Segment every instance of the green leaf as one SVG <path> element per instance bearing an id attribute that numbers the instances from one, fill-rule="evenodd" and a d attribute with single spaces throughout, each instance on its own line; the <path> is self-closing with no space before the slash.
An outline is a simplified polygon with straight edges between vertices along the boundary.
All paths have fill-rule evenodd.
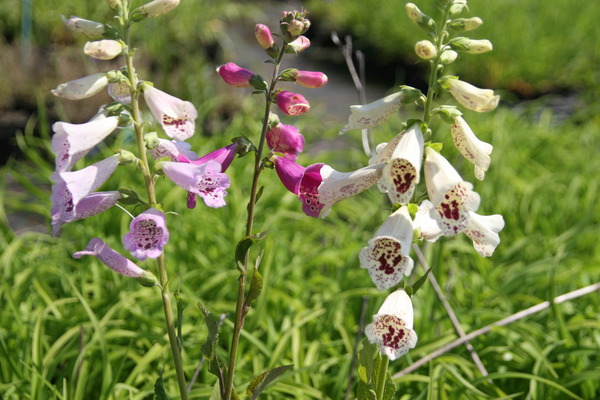
<path id="1" fill-rule="evenodd" d="M 253 379 L 250 383 L 246 391 L 246 394 L 249 400 L 255 400 L 269 384 L 279 376 L 288 370 L 293 368 L 293 364 L 290 364 L 274 368 L 270 370 L 265 371 Z"/>
<path id="2" fill-rule="evenodd" d="M 376 394 L 372 384 L 368 385 L 362 382 L 359 382 L 357 389 L 357 399 L 360 400 L 377 400 L 376 398 Z"/>
<path id="3" fill-rule="evenodd" d="M 414 295 L 423 285 L 426 281 L 428 277 L 428 275 L 431 271 L 433 267 L 434 266 L 432 266 L 411 286 L 413 287 L 409 287 L 412 291 L 413 292 L 408 295 Z"/>
<path id="4" fill-rule="evenodd" d="M 255 205 L 259 200 L 261 198 L 264 191 L 264 186 L 262 186 L 258 189 L 255 201 Z"/>
<path id="5" fill-rule="evenodd" d="M 389 370 L 388 370 L 386 378 L 386 381 L 383 395 L 382 400 L 392 400 L 397 390 L 397 387 L 393 380 Z"/>
<path id="6" fill-rule="evenodd" d="M 168 400 L 168 397 L 164 387 L 162 372 L 160 372 L 160 374 L 155 383 L 154 388 L 155 400 Z"/>
<path id="7" fill-rule="evenodd" d="M 206 342 L 202 346 L 201 351 L 203 355 L 209 360 L 215 359 L 216 348 L 218 343 L 218 323 L 209 311 L 205 308 L 203 304 L 199 302 L 198 305 L 206 324 L 208 332 L 208 336 Z"/>
<path id="8" fill-rule="evenodd" d="M 258 269 L 258 263 L 259 265 L 262 254 L 257 260 L 256 266 L 252 277 L 250 287 L 245 304 L 248 306 L 252 304 L 259 296 L 262 290 L 263 286 L 263 278 Z"/>
<path id="9" fill-rule="evenodd" d="M 257 234 L 245 237 L 240 240 L 236 246 L 235 255 L 235 260 L 238 265 L 244 265 L 246 255 L 251 246 L 255 243 L 263 239 L 268 233 L 268 231 L 264 231 Z"/>
<path id="10" fill-rule="evenodd" d="M 222 400 L 222 396 L 221 395 L 219 382 L 216 382 L 216 383 L 213 387 L 209 400 Z"/>

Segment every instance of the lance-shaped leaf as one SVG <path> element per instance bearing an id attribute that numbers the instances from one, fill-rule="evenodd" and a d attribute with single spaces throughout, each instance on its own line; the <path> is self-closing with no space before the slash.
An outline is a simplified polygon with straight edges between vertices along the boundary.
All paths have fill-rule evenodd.
<path id="1" fill-rule="evenodd" d="M 269 231 L 264 231 L 257 234 L 245 237 L 240 240 L 236 246 L 235 255 L 235 260 L 238 265 L 244 265 L 246 255 L 251 246 L 257 242 L 265 238 Z"/>
<path id="2" fill-rule="evenodd" d="M 216 353 L 216 348 L 218 344 L 218 340 L 219 328 L 217 322 L 208 309 L 205 308 L 203 304 L 199 302 L 198 306 L 207 326 L 208 334 L 206 342 L 202 345 L 201 350 L 202 354 L 208 359 L 211 360 L 215 357 Z"/>
<path id="3" fill-rule="evenodd" d="M 270 370 L 265 371 L 253 379 L 250 383 L 246 391 L 246 394 L 249 400 L 256 400 L 265 388 L 278 377 L 289 369 L 293 368 L 294 364 L 290 364 L 274 368 Z"/>

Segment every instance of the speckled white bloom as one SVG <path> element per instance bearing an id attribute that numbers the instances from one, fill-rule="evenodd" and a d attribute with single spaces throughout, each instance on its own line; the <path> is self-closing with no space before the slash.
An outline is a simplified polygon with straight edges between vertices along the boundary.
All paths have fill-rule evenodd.
<path id="1" fill-rule="evenodd" d="M 104 73 L 97 73 L 88 76 L 64 83 L 58 85 L 55 89 L 51 90 L 52 94 L 58 97 L 62 97 L 71 100 L 78 100 L 90 97 L 102 90 L 108 85 L 108 79 Z"/>
<path id="2" fill-rule="evenodd" d="M 400 108 L 406 95 L 403 91 L 400 91 L 389 95 L 374 102 L 364 105 L 350 105 L 351 113 L 348 120 L 348 124 L 341 129 L 339 133 L 342 134 L 350 130 L 370 128 L 379 125 L 385 121 Z"/>
<path id="3" fill-rule="evenodd" d="M 478 112 L 485 112 L 490 111 L 496 108 L 500 100 L 500 96 L 494 95 L 494 91 L 490 89 L 480 89 L 468 83 L 455 78 L 449 77 L 442 82 L 442 87 L 450 92 L 459 103 L 468 109 Z"/>
<path id="4" fill-rule="evenodd" d="M 116 57 L 122 53 L 123 49 L 122 45 L 119 41 L 106 39 L 97 41 L 87 42 L 84 47 L 84 53 L 89 56 L 96 59 L 103 60 L 110 60 Z"/>
<path id="5" fill-rule="evenodd" d="M 478 139 L 464 119 L 460 116 L 455 119 L 455 123 L 451 126 L 451 131 L 454 143 L 461 154 L 475 166 L 475 177 L 480 180 L 483 180 L 485 173 L 489 167 L 491 160 L 490 155 L 493 149 L 493 146 Z"/>

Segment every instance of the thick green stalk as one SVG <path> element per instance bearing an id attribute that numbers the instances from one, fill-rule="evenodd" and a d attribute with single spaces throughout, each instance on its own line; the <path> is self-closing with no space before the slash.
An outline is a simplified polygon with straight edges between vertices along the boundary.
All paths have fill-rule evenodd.
<path id="1" fill-rule="evenodd" d="M 133 64 L 133 54 L 131 50 L 130 31 L 130 24 L 125 18 L 123 27 L 126 46 L 127 44 L 126 60 L 128 76 L 131 86 L 131 103 L 133 124 L 138 145 L 139 158 L 140 160 L 139 165 L 142 171 L 148 196 L 148 200 L 151 205 L 158 205 L 153 182 L 148 162 L 145 144 L 139 107 L 139 96 L 138 81 Z M 165 317 L 165 321 L 175 368 L 177 377 L 180 394 L 182 400 L 188 400 L 182 359 L 175 328 L 168 283 L 168 277 L 165 262 L 164 252 L 157 260 L 161 290 L 161 295 Z"/>
<path id="2" fill-rule="evenodd" d="M 385 385 L 387 378 L 388 367 L 389 363 L 389 358 L 385 355 L 381 355 L 382 358 L 380 366 L 379 371 L 376 389 L 376 400 L 382 400 L 384 393 L 385 389 Z"/>

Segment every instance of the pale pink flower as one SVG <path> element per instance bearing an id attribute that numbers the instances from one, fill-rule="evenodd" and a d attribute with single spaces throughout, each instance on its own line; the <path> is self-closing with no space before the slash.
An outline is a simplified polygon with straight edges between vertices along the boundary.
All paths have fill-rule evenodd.
<path id="1" fill-rule="evenodd" d="M 274 46 L 275 42 L 268 26 L 261 24 L 256 24 L 255 29 L 255 35 L 258 42 L 261 47 L 266 50 L 271 48 Z"/>
<path id="2" fill-rule="evenodd" d="M 320 88 L 324 86 L 328 82 L 328 78 L 323 72 L 314 71 L 292 70 L 290 74 L 294 79 L 294 81 L 302 86 L 309 88 Z"/>
<path id="3" fill-rule="evenodd" d="M 130 230 L 123 238 L 124 247 L 131 252 L 132 256 L 140 260 L 144 260 L 147 258 L 157 258 L 163 253 L 163 249 L 169 239 L 169 234 L 164 213 L 155 208 L 151 208 L 140 214 L 131 221 L 130 226 Z"/>
<path id="4" fill-rule="evenodd" d="M 164 92 L 159 90 L 148 84 L 144 84 L 142 87 L 144 98 L 154 117 L 161 125 L 166 134 L 171 138 L 182 141 L 188 139 L 194 134 L 195 126 L 194 120 L 197 118 L 197 111 L 191 102 L 181 100 Z"/>
<path id="5" fill-rule="evenodd" d="M 162 169 L 166 176 L 179 186 L 191 193 L 202 197 L 206 205 L 213 208 L 218 208 L 226 205 L 224 198 L 227 194 L 226 189 L 231 185 L 228 176 L 222 172 L 222 166 L 218 161 L 210 160 L 199 165 L 183 162 L 162 162 Z"/>
<path id="6" fill-rule="evenodd" d="M 101 23 L 85 19 L 80 18 L 76 16 L 71 16 L 70 18 L 66 18 L 63 14 L 62 18 L 63 22 L 68 30 L 73 33 L 78 34 L 91 39 L 95 39 L 102 38 L 105 32 L 105 25 Z"/>
<path id="7" fill-rule="evenodd" d="M 310 45 L 310 40 L 306 37 L 302 35 L 301 35 L 296 38 L 296 39 L 289 43 L 288 42 L 288 46 L 289 52 L 298 53 L 303 51 L 307 49 Z"/>

